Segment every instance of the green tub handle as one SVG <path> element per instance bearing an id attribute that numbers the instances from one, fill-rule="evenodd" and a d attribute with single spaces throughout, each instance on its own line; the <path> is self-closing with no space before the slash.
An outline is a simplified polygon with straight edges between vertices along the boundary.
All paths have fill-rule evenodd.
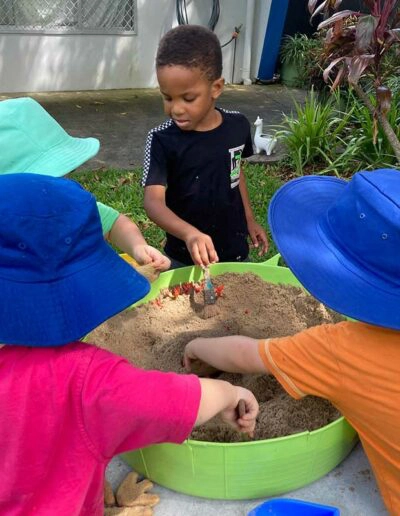
<path id="1" fill-rule="evenodd" d="M 277 254 L 273 256 L 267 260 L 263 262 L 262 261 L 262 265 L 265 265 L 278 266 L 279 260 L 281 256 L 278 252 Z"/>

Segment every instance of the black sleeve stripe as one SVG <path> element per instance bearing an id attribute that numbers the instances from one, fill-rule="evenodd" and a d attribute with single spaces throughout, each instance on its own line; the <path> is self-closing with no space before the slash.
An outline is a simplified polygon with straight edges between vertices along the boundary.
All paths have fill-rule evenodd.
<path id="1" fill-rule="evenodd" d="M 173 120 L 170 119 L 156 127 L 150 130 L 147 136 L 145 147 L 144 156 L 143 171 L 141 183 L 142 187 L 146 186 L 147 178 L 149 173 L 151 157 L 151 147 L 152 143 L 153 135 L 158 132 L 166 129 L 173 124 Z"/>

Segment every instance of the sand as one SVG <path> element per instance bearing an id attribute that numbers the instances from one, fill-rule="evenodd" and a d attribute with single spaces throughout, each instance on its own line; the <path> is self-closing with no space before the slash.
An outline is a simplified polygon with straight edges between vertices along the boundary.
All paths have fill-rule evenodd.
<path id="1" fill-rule="evenodd" d="M 157 300 L 118 315 L 105 323 L 91 333 L 86 340 L 123 356 L 142 368 L 184 373 L 181 362 L 184 347 L 189 340 L 200 336 L 205 337 L 241 334 L 257 338 L 264 338 L 291 335 L 306 328 L 319 324 L 337 322 L 343 319 L 297 287 L 270 284 L 251 273 L 240 274 L 226 273 L 213 278 L 215 286 L 223 286 L 222 296 L 217 299 L 219 314 L 209 319 L 203 319 L 203 294 L 192 289 L 189 293 L 171 297 L 178 292 L 165 291 Z M 260 404 L 260 411 L 255 436 L 256 440 L 288 435 L 322 427 L 340 417 L 339 413 L 328 401 L 315 397 L 309 396 L 299 401 L 292 399 L 272 376 L 262 375 L 238 375 L 223 373 L 217 377 L 245 386 L 254 392 Z M 243 436 L 226 426 L 217 417 L 207 424 L 193 431 L 191 438 L 216 442 L 235 442 L 243 440 Z"/>

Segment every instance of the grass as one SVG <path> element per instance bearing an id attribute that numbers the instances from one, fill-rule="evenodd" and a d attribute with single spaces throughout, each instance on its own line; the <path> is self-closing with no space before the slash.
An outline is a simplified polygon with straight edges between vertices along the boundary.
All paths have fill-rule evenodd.
<path id="1" fill-rule="evenodd" d="M 148 243 L 162 251 L 165 232 L 148 218 L 143 207 L 143 189 L 140 185 L 142 169 L 126 170 L 108 169 L 110 170 L 75 172 L 68 177 L 79 182 L 85 188 L 96 196 L 97 200 L 114 208 L 130 217 L 139 227 Z M 279 177 L 277 167 L 266 167 L 260 164 L 245 164 L 245 170 L 249 194 L 253 210 L 257 221 L 265 227 L 267 208 L 270 200 L 275 191 L 281 186 L 282 181 Z M 270 244 L 268 255 L 258 257 L 256 250 L 250 250 L 250 260 L 256 262 L 262 262 L 277 253 L 276 249 L 269 234 Z"/>

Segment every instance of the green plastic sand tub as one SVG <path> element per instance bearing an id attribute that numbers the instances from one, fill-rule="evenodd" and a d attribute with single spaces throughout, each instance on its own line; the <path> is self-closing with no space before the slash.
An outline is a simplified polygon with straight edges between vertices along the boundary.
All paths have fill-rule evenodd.
<path id="1" fill-rule="evenodd" d="M 286 437 L 256 441 L 236 443 L 216 443 L 188 440 L 181 445 L 169 444 L 160 444 L 123 454 L 124 460 L 137 471 L 159 484 L 176 491 L 195 496 L 217 499 L 247 499 L 274 496 L 299 488 L 312 482 L 325 475 L 343 460 L 357 442 L 357 434 L 343 417 L 316 431 L 294 434 Z M 268 282 L 299 286 L 298 282 L 289 269 L 276 266 L 277 257 L 263 264 L 245 263 L 226 263 L 213 265 L 211 270 L 214 276 L 228 272 L 241 273 L 252 272 Z M 151 292 L 138 304 L 145 303 L 157 297 L 161 289 L 188 281 L 199 281 L 203 275 L 198 267 L 186 267 L 161 274 L 157 281 L 152 284 Z"/>

